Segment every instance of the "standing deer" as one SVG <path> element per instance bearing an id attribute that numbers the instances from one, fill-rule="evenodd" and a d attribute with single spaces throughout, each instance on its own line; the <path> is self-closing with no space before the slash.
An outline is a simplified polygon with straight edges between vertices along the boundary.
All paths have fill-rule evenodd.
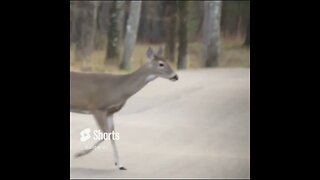
<path id="1" fill-rule="evenodd" d="M 164 50 L 160 47 L 157 53 L 156 53 L 149 47 L 146 54 L 149 60 L 149 61 L 133 73 L 125 75 L 100 74 L 92 73 L 86 73 L 70 72 L 70 76 L 71 80 L 70 85 L 70 112 L 91 114 L 93 115 L 101 131 L 105 133 L 111 133 L 115 128 L 113 120 L 113 114 L 119 111 L 124 105 L 129 98 L 143 88 L 148 83 L 158 77 L 166 78 L 172 81 L 178 80 L 178 76 L 162 56 Z M 120 170 L 126 170 L 120 162 L 116 145 L 114 139 L 110 139 L 112 145 L 115 164 Z M 96 143 L 89 149 L 81 151 L 74 156 L 76 157 L 80 157 L 89 153 L 105 140 L 102 139 Z"/>

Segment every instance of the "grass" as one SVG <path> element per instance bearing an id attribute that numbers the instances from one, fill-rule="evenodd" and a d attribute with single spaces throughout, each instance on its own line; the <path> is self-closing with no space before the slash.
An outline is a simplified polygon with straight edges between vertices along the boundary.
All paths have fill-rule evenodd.
<path id="1" fill-rule="evenodd" d="M 123 74 L 131 72 L 139 67 L 147 61 L 146 52 L 149 46 L 157 49 L 161 45 L 137 44 L 135 47 L 131 63 L 131 69 L 127 71 L 128 70 L 119 70 L 118 65 L 105 65 L 104 61 L 105 55 L 105 50 L 98 50 L 94 51 L 90 59 L 89 63 L 85 64 L 75 61 L 74 55 L 75 53 L 74 48 L 71 48 L 70 53 L 70 70 L 75 71 L 88 71 L 108 73 L 112 73 Z M 220 53 L 219 60 L 219 67 L 250 67 L 250 48 L 242 47 L 242 40 L 238 40 L 222 40 Z M 188 43 L 188 68 L 193 69 L 202 68 L 202 44 L 198 42 Z M 124 51 L 121 49 L 120 54 Z M 175 67 L 176 62 L 172 67 Z M 176 61 L 177 59 L 177 52 L 176 54 Z"/>

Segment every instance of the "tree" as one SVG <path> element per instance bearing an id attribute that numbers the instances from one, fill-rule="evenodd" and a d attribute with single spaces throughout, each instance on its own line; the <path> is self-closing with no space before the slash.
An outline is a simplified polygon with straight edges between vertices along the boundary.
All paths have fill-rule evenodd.
<path id="1" fill-rule="evenodd" d="M 150 23 L 149 23 L 151 20 L 149 14 L 149 5 L 150 1 L 142 1 L 141 7 L 140 24 L 139 22 L 138 35 L 137 40 L 139 41 L 146 42 L 149 35 L 150 34 L 149 29 Z"/>
<path id="2" fill-rule="evenodd" d="M 203 36 L 204 48 L 204 56 L 205 66 L 208 67 L 213 67 L 218 66 L 218 59 L 220 43 L 220 27 L 221 5 L 221 1 L 205 1 L 204 20 Z"/>
<path id="3" fill-rule="evenodd" d="M 178 60 L 178 69 L 186 69 L 187 67 L 187 49 L 188 41 L 187 37 L 188 33 L 187 23 L 188 13 L 187 9 L 188 7 L 188 1 L 178 1 L 179 20 L 179 46 L 178 51 L 179 49 Z"/>
<path id="4" fill-rule="evenodd" d="M 202 31 L 204 23 L 203 24 L 204 18 L 204 2 L 198 2 L 197 5 L 197 13 L 199 16 L 199 22 L 196 33 L 197 38 L 201 38 L 202 36 Z"/>
<path id="5" fill-rule="evenodd" d="M 163 38 L 165 35 L 163 27 L 164 28 L 163 16 L 164 18 L 164 2 L 166 1 L 154 1 L 154 15 L 152 23 L 152 34 L 150 38 L 151 38 L 151 43 L 157 43 L 164 42 L 164 38 Z"/>
<path id="6" fill-rule="evenodd" d="M 169 1 L 143 1 L 141 5 L 141 19 L 139 24 L 139 28 L 137 40 L 152 43 L 157 43 L 164 42 L 165 31 L 164 26 L 163 18 L 165 14 L 165 4 Z"/>
<path id="7" fill-rule="evenodd" d="M 76 60 L 87 62 L 89 60 L 94 48 L 94 40 L 96 28 L 97 8 L 98 2 L 92 1 L 80 1 L 79 0 L 77 10 L 78 8 L 77 19 L 77 25 L 76 29 L 79 29 L 78 39 L 76 43 Z"/>
<path id="8" fill-rule="evenodd" d="M 165 12 L 164 23 L 166 36 L 165 47 L 165 58 L 171 60 L 169 61 L 174 62 L 175 57 L 175 53 L 176 35 L 176 27 L 177 15 L 176 17 L 177 10 L 177 6 L 175 1 L 164 1 L 165 5 Z"/>
<path id="9" fill-rule="evenodd" d="M 120 18 L 121 11 L 123 10 L 124 1 L 112 1 L 110 12 L 110 25 L 108 31 L 108 41 L 106 55 L 105 62 L 108 63 L 108 61 L 112 64 L 116 64 L 114 63 L 118 62 L 119 54 L 119 42 L 121 37 L 120 36 L 121 23 Z"/>
<path id="10" fill-rule="evenodd" d="M 71 45 L 71 44 L 75 43 L 75 42 L 77 38 L 76 26 L 77 18 L 77 2 L 74 2 L 70 1 L 70 47 Z"/>
<path id="11" fill-rule="evenodd" d="M 118 18 L 120 23 L 119 24 L 119 40 L 120 38 L 119 44 L 122 44 L 124 40 L 125 30 L 127 17 L 126 16 L 126 12 L 128 8 L 127 7 L 128 1 L 123 1 L 122 5 L 121 3 L 121 8 L 119 10 L 119 18 Z"/>
<path id="12" fill-rule="evenodd" d="M 246 46 L 250 46 L 250 21 L 249 21 L 247 26 L 247 30 L 246 37 L 244 44 Z"/>
<path id="13" fill-rule="evenodd" d="M 126 32 L 124 44 L 124 50 L 123 57 L 122 61 L 120 65 L 120 69 L 129 69 L 130 67 L 130 63 L 134 48 L 137 36 L 137 32 L 139 23 L 141 7 L 141 1 L 131 1 L 130 3 L 130 7 L 129 18 L 126 27 Z"/>
<path id="14" fill-rule="evenodd" d="M 107 42 L 107 34 L 109 26 L 110 26 L 109 19 L 110 8 L 112 3 L 111 1 L 101 1 L 99 4 L 97 11 L 97 23 L 95 37 L 95 49 L 98 50 L 105 50 L 105 49 Z"/>
<path id="15" fill-rule="evenodd" d="M 225 37 L 230 37 L 234 38 L 245 37 L 247 31 L 247 27 L 249 22 L 250 10 L 250 1 L 223 1 L 222 5 L 221 16 L 221 31 Z"/>

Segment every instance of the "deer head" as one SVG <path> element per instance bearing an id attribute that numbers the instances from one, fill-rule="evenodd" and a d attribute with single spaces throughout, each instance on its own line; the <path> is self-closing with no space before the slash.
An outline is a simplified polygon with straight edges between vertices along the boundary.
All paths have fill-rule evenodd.
<path id="1" fill-rule="evenodd" d="M 152 74 L 153 75 L 156 77 L 160 77 L 171 80 L 172 81 L 176 81 L 178 80 L 178 76 L 177 75 L 172 68 L 165 58 L 163 58 L 163 49 L 161 46 L 156 54 L 151 47 L 149 47 L 146 53 L 147 56 L 149 60 L 148 63 L 148 67 Z"/>

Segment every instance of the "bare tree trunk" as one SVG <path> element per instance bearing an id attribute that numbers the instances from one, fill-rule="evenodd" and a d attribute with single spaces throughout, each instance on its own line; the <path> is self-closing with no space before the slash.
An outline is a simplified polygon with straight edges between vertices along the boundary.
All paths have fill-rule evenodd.
<path id="1" fill-rule="evenodd" d="M 78 4 L 78 23 L 79 27 L 76 27 L 80 30 L 79 34 L 79 38 L 76 44 L 76 60 L 87 62 L 89 60 L 94 48 L 94 40 L 96 28 L 97 8 L 97 2 L 93 1 L 79 1 Z"/>
<path id="2" fill-rule="evenodd" d="M 221 33 L 222 33 L 224 37 L 233 38 L 240 38 L 245 36 L 246 34 L 247 27 L 250 14 L 250 1 L 224 1 L 222 2 L 221 19 Z"/>
<path id="3" fill-rule="evenodd" d="M 147 26 L 148 28 L 147 23 L 147 1 L 142 1 L 141 8 L 140 22 L 139 24 L 137 41 L 143 42 L 144 41 L 145 41 L 147 33 Z"/>
<path id="4" fill-rule="evenodd" d="M 139 23 L 141 7 L 141 1 L 131 1 L 130 4 L 130 9 L 128 22 L 126 28 L 126 32 L 124 44 L 124 48 L 123 59 L 120 65 L 120 68 L 123 69 L 129 69 L 130 67 L 131 58 L 133 53 L 134 47 L 136 40 L 137 36 L 137 32 Z"/>
<path id="5" fill-rule="evenodd" d="M 108 31 L 108 42 L 106 55 L 105 62 L 106 63 L 116 64 L 118 62 L 119 54 L 119 47 L 121 23 L 120 18 L 120 12 L 123 7 L 124 3 L 124 1 L 112 1 L 112 3 L 110 11 L 110 25 Z"/>
<path id="6" fill-rule="evenodd" d="M 70 1 L 70 47 L 71 45 L 71 44 L 75 43 L 77 36 L 76 30 L 77 14 L 77 2 L 74 2 Z"/>
<path id="7" fill-rule="evenodd" d="M 218 59 L 220 44 L 220 28 L 221 6 L 221 1 L 206 1 L 205 4 L 205 13 L 203 34 L 204 50 L 204 56 L 205 66 L 208 67 L 214 67 L 218 66 Z"/>
<path id="8" fill-rule="evenodd" d="M 178 1 L 179 15 L 180 26 L 179 27 L 179 45 L 178 64 L 178 69 L 186 69 L 187 67 L 187 47 L 188 43 L 187 34 L 188 36 L 187 26 L 188 10 L 187 12 L 188 5 L 188 1 Z"/>
<path id="9" fill-rule="evenodd" d="M 119 18 L 118 18 L 120 23 L 119 24 L 119 40 L 120 38 L 119 44 L 122 44 L 124 39 L 124 33 L 126 32 L 124 32 L 126 17 L 125 18 L 126 3 L 124 0 L 121 4 L 121 8 L 119 10 Z"/>
<path id="10" fill-rule="evenodd" d="M 151 43 L 160 43 L 164 42 L 165 30 L 163 19 L 164 14 L 164 5 L 169 2 L 167 1 L 144 1 L 143 3 L 142 1 L 141 12 L 141 18 L 139 27 L 138 38 L 139 41 L 143 41 Z"/>
<path id="11" fill-rule="evenodd" d="M 156 43 L 163 43 L 164 41 L 163 36 L 164 38 L 164 34 L 165 35 L 163 27 L 164 27 L 163 23 L 164 9 L 164 5 L 165 1 L 155 1 L 155 17 L 153 29 L 153 42 Z"/>
<path id="12" fill-rule="evenodd" d="M 198 3 L 198 11 L 200 14 L 199 13 L 200 19 L 200 20 L 197 30 L 196 35 L 198 39 L 199 37 L 199 40 L 202 36 L 203 29 L 204 13 L 203 14 L 204 10 L 204 3 L 205 2 L 201 1 L 199 2 Z"/>
<path id="13" fill-rule="evenodd" d="M 165 25 L 164 23 L 166 36 L 165 49 L 165 58 L 169 59 L 172 62 L 174 62 L 175 58 L 175 52 L 176 34 L 176 27 L 177 15 L 176 17 L 177 10 L 176 1 L 165 1 L 166 4 L 165 9 Z"/>
<path id="14" fill-rule="evenodd" d="M 247 29 L 246 38 L 244 44 L 246 46 L 250 46 L 250 19 L 247 26 Z"/>
<path id="15" fill-rule="evenodd" d="M 101 1 L 99 4 L 97 11 L 97 28 L 95 36 L 95 49 L 101 50 L 105 50 L 106 49 L 107 41 L 107 35 L 108 29 L 110 25 L 109 20 L 109 13 L 112 2 L 108 1 Z"/>

